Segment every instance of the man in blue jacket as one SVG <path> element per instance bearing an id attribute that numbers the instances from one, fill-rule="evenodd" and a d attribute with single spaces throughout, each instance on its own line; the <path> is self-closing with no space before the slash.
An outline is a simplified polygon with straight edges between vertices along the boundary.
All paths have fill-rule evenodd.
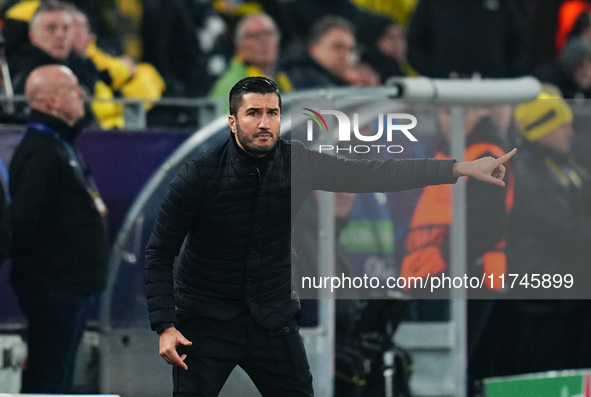
<path id="1" fill-rule="evenodd" d="M 173 181 L 157 218 L 146 252 L 145 280 L 151 326 L 160 334 L 160 354 L 167 363 L 174 365 L 174 396 L 217 396 L 234 367 L 239 364 L 249 375 L 263 396 L 313 396 L 312 377 L 296 319 L 300 304 L 291 290 L 291 220 L 311 190 L 362 192 L 401 190 L 422 187 L 430 184 L 453 183 L 461 176 L 467 175 L 502 186 L 505 169 L 502 165 L 514 152 L 496 159 L 489 157 L 471 163 L 428 159 L 357 161 L 335 157 L 309 150 L 298 142 L 289 142 L 279 138 L 282 106 L 277 86 L 272 80 L 262 77 L 250 77 L 239 81 L 230 92 L 230 136 L 224 144 L 188 162 Z M 185 249 L 173 278 L 173 263 L 184 241 Z"/>

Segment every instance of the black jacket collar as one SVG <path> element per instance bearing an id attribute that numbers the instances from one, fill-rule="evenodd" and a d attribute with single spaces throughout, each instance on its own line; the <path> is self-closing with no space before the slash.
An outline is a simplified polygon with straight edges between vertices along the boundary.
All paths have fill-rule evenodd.
<path id="1" fill-rule="evenodd" d="M 32 110 L 29 118 L 29 122 L 34 123 L 39 123 L 44 125 L 50 128 L 55 131 L 64 139 L 71 144 L 80 133 L 82 129 L 81 123 L 78 123 L 71 127 L 61 120 L 55 117 L 37 110 L 33 109 Z"/>
<path id="2" fill-rule="evenodd" d="M 234 155 L 240 161 L 244 161 L 248 164 L 255 165 L 260 165 L 268 163 L 274 156 L 275 152 L 276 152 L 278 143 L 275 146 L 271 151 L 264 156 L 260 157 L 256 157 L 249 154 L 241 148 L 238 144 L 234 133 L 230 133 L 230 137 L 231 145 Z"/>

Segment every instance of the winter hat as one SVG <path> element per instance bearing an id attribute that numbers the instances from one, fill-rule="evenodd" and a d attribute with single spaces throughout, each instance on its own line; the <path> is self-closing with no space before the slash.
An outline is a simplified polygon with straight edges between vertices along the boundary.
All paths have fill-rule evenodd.
<path id="1" fill-rule="evenodd" d="M 568 73 L 572 73 L 577 66 L 579 66 L 583 59 L 587 57 L 591 57 L 591 43 L 584 39 L 580 38 L 576 38 L 569 41 L 566 46 L 560 59 L 560 63 L 564 70 Z"/>
<path id="2" fill-rule="evenodd" d="M 543 92 L 533 101 L 521 104 L 516 107 L 514 117 L 519 127 L 520 132 L 526 140 L 535 141 L 552 132 L 565 123 L 572 121 L 573 117 L 572 111 L 564 99 L 544 92 Z"/>

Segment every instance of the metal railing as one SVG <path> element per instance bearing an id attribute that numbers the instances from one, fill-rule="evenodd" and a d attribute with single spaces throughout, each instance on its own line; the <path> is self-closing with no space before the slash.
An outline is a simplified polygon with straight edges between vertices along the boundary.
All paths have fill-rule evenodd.
<path id="1" fill-rule="evenodd" d="M 220 101 L 207 98 L 195 98 L 181 97 L 177 98 L 165 97 L 156 101 L 122 98 L 105 99 L 95 98 L 87 98 L 85 103 L 98 102 L 123 104 L 125 124 L 123 130 L 135 131 L 157 129 L 158 131 L 179 130 L 186 130 L 195 131 L 205 126 L 222 114 L 223 105 Z M 26 120 L 27 107 L 25 95 L 0 95 L 0 117 L 4 124 L 24 124 Z M 158 113 L 160 117 L 151 119 L 150 114 Z M 150 110 L 146 110 L 146 104 L 152 105 Z"/>

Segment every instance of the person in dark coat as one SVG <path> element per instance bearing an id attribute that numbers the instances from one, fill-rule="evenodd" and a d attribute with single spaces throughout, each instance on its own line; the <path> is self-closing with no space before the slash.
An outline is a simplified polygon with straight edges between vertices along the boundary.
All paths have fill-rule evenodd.
<path id="1" fill-rule="evenodd" d="M 84 117 L 84 93 L 71 70 L 62 65 L 48 65 L 33 70 L 27 79 L 25 91 L 28 103 L 32 109 L 25 135 L 15 151 L 9 167 L 13 237 L 10 282 L 17 296 L 20 307 L 28 322 L 27 342 L 28 346 L 28 360 L 23 375 L 21 393 L 69 393 L 72 384 L 76 353 L 82 337 L 93 296 L 105 287 L 108 246 L 105 217 L 106 208 L 92 179 L 90 171 L 81 154 L 74 149 L 74 142 L 81 130 L 80 120 Z"/>
<path id="2" fill-rule="evenodd" d="M 407 59 L 407 46 L 406 33 L 400 24 L 390 19 L 385 17 L 382 21 L 374 26 L 375 35 L 372 42 L 362 52 L 362 61 L 366 62 L 375 70 L 379 77 L 380 83 L 384 84 L 390 77 L 415 77 L 419 74 L 412 68 Z"/>
<path id="3" fill-rule="evenodd" d="M 507 272 L 519 277 L 507 294 L 514 299 L 499 302 L 498 316 L 504 319 L 504 328 L 497 331 L 498 343 L 495 348 L 498 353 L 490 359 L 498 361 L 496 377 L 535 372 L 589 367 L 591 363 L 588 336 L 590 324 L 588 293 L 591 223 L 591 180 L 587 172 L 575 162 L 569 151 L 573 133 L 572 125 L 573 115 L 569 105 L 561 98 L 543 92 L 537 99 L 517 106 L 514 116 L 524 139 L 515 167 L 515 202 L 508 229 L 507 248 Z"/>
<path id="4" fill-rule="evenodd" d="M 553 85 L 558 88 L 565 99 L 587 99 L 591 98 L 591 43 L 583 38 L 575 38 L 568 42 L 559 60 L 554 62 L 543 65 L 536 70 L 534 74 L 541 82 Z"/>
<path id="5" fill-rule="evenodd" d="M 278 68 L 286 73 L 295 89 L 317 88 L 349 85 L 348 74 L 353 67 L 353 56 L 356 44 L 353 25 L 345 19 L 334 16 L 327 16 L 316 22 L 312 27 L 309 35 L 306 53 L 302 56 L 286 60 Z"/>
<path id="6" fill-rule="evenodd" d="M 15 52 L 8 58 L 8 63 L 15 94 L 24 94 L 26 78 L 35 68 L 46 65 L 65 65 L 73 71 L 86 94 L 104 99 L 112 99 L 113 95 L 111 90 L 103 80 L 109 79 L 105 74 L 101 74 L 93 63 L 87 59 L 85 59 L 73 50 L 74 33 L 73 28 L 73 13 L 76 9 L 68 3 L 55 0 L 48 0 L 39 4 L 29 24 L 29 41 L 23 43 L 19 50 Z M 100 120 L 120 111 L 117 106 L 109 102 L 94 102 L 92 106 L 88 105 L 85 114 L 85 124 L 95 122 L 95 114 Z"/>
<path id="7" fill-rule="evenodd" d="M 292 287 L 291 220 L 312 190 L 363 192 L 409 189 L 432 184 L 452 183 L 465 174 L 503 187 L 504 164 L 516 151 L 495 159 L 491 157 L 472 162 L 426 159 L 355 161 L 332 156 L 307 149 L 302 143 L 279 139 L 282 106 L 277 84 L 265 77 L 250 77 L 239 81 L 230 92 L 230 137 L 223 144 L 187 162 L 174 180 L 161 208 L 146 250 L 145 285 L 151 326 L 160 336 L 159 353 L 166 362 L 175 366 L 173 378 L 176 396 L 217 396 L 235 365 L 240 365 L 249 375 L 263 396 L 313 396 L 312 378 L 296 320 L 300 305 Z M 173 276 L 173 264 L 184 242 L 184 250 Z"/>
<path id="8" fill-rule="evenodd" d="M 68 11 L 64 3 L 53 1 L 49 1 L 38 8 L 29 25 L 29 41 L 24 43 L 20 49 L 9 57 L 8 61 L 14 92 L 20 94 L 24 93 L 25 83 L 30 72 L 37 67 L 50 64 L 67 64 L 71 52 L 73 39 L 71 27 L 72 23 L 72 16 Z"/>

